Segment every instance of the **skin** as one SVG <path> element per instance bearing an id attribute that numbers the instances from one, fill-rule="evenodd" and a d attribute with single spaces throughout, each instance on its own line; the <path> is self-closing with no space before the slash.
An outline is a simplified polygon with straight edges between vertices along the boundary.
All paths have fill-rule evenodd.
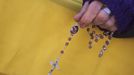
<path id="1" fill-rule="evenodd" d="M 109 16 L 108 14 L 101 10 L 103 9 L 101 9 L 103 5 L 104 4 L 99 1 L 93 1 L 92 3 L 88 4 L 88 0 L 83 6 L 80 11 L 81 12 L 77 13 L 74 17 L 74 20 L 79 23 L 80 27 L 83 28 L 87 27 L 88 25 L 94 23 L 96 25 L 97 25 L 102 28 L 105 29 L 112 31 L 116 31 L 117 29 L 116 25 L 115 24 L 116 21 L 115 20 L 114 16 L 110 17 Z"/>

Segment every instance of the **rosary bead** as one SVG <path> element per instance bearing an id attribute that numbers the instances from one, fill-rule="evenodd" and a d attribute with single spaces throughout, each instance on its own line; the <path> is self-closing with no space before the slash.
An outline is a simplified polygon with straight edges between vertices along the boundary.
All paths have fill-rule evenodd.
<path id="1" fill-rule="evenodd" d="M 78 26 L 73 26 L 70 31 L 71 34 L 76 34 L 77 33 L 79 29 Z"/>
<path id="2" fill-rule="evenodd" d="M 93 33 L 90 33 L 90 36 L 93 36 Z"/>
<path id="3" fill-rule="evenodd" d="M 57 63 L 54 63 L 53 66 L 56 67 Z"/>
<path id="4" fill-rule="evenodd" d="M 109 43 L 110 45 L 110 41 L 107 40 L 105 43 L 108 47 Z"/>
<path id="5" fill-rule="evenodd" d="M 110 36 L 109 34 L 108 39 L 111 40 L 112 38 L 111 34 Z"/>
<path id="6" fill-rule="evenodd" d="M 90 39 L 94 39 L 94 34 L 92 33 L 90 33 Z"/>
<path id="7" fill-rule="evenodd" d="M 102 33 L 106 36 L 110 35 L 110 33 L 111 32 L 107 31 Z"/>
<path id="8" fill-rule="evenodd" d="M 96 38 L 95 41 L 96 42 L 100 41 Z"/>
<path id="9" fill-rule="evenodd" d="M 97 33 L 95 36 L 95 42 L 98 42 L 99 40 L 99 35 Z"/>
<path id="10" fill-rule="evenodd" d="M 60 50 L 62 51 L 59 53 L 64 54 L 64 50 Z"/>
<path id="11" fill-rule="evenodd" d="M 87 32 L 91 31 L 90 30 L 90 28 L 87 28 Z"/>
<path id="12" fill-rule="evenodd" d="M 99 34 L 100 39 L 103 39 L 105 37 L 101 34 Z"/>
<path id="13" fill-rule="evenodd" d="M 103 56 L 103 52 L 102 49 L 99 53 L 99 57 L 102 57 Z"/>
<path id="14" fill-rule="evenodd" d="M 94 36 L 97 38 L 99 38 L 99 35 L 97 34 Z"/>
<path id="15" fill-rule="evenodd" d="M 66 41 L 65 46 L 68 46 L 69 44 L 69 42 L 67 42 Z"/>
<path id="16" fill-rule="evenodd" d="M 98 42 L 99 40 L 99 35 L 97 33 L 95 36 L 95 42 Z"/>
<path id="17" fill-rule="evenodd" d="M 94 36 L 91 36 L 90 39 L 94 39 Z"/>
<path id="18" fill-rule="evenodd" d="M 94 34 L 97 32 L 93 31 L 91 32 Z"/>
<path id="19" fill-rule="evenodd" d="M 68 41 L 71 41 L 73 39 L 70 37 L 69 36 Z"/>
<path id="20" fill-rule="evenodd" d="M 53 72 L 53 69 L 51 69 L 50 72 Z"/>
<path id="21" fill-rule="evenodd" d="M 92 44 L 92 41 L 89 41 L 89 44 Z"/>
<path id="22" fill-rule="evenodd" d="M 92 24 L 92 28 L 95 28 L 97 26 L 93 25 Z"/>
<path id="23" fill-rule="evenodd" d="M 104 46 L 103 44 L 103 50 L 105 51 L 107 49 L 105 44 Z"/>

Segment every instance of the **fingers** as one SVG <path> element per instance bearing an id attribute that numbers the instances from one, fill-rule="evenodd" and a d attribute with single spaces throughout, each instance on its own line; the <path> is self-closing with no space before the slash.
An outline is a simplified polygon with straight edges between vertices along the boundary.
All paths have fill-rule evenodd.
<path id="1" fill-rule="evenodd" d="M 101 2 L 97 1 L 93 1 L 88 7 L 87 10 L 80 20 L 79 23 L 81 28 L 83 28 L 87 26 L 89 24 L 90 24 L 99 12 L 101 8 L 103 5 Z"/>
<path id="2" fill-rule="evenodd" d="M 108 14 L 104 11 L 102 9 L 96 17 L 93 23 L 96 25 L 101 25 L 105 23 L 109 18 L 109 14 Z M 105 27 L 104 26 L 104 28 L 105 28 Z"/>
<path id="3" fill-rule="evenodd" d="M 106 29 L 107 29 L 111 31 L 116 31 L 117 29 L 115 22 L 115 17 L 113 16 L 105 23 Z"/>
<path id="4" fill-rule="evenodd" d="M 102 3 L 98 1 L 94 1 L 89 5 L 88 1 L 87 1 L 82 8 L 80 12 L 76 15 L 75 15 L 74 19 L 79 23 L 81 28 L 85 28 L 87 26 L 91 23 L 95 23 L 93 24 L 97 25 L 102 28 L 105 29 L 112 31 L 116 31 L 117 29 L 116 25 L 115 24 L 115 20 L 114 16 L 109 16 L 111 12 L 108 8 L 105 8 L 105 11 L 103 7 L 103 9 L 100 9 L 104 6 L 103 5 Z"/>
<path id="5" fill-rule="evenodd" d="M 89 5 L 89 1 L 86 1 L 80 12 L 74 16 L 74 19 L 76 22 L 80 21 L 81 18 L 86 11 Z"/>
<path id="6" fill-rule="evenodd" d="M 106 29 L 114 32 L 115 30 L 116 32 L 117 28 L 115 24 L 115 20 L 114 16 L 110 16 L 111 11 L 107 8 L 106 7 L 102 9 L 96 17 L 93 23 L 96 25 L 100 25 L 98 26 L 102 28 L 102 29 Z"/>
<path id="7" fill-rule="evenodd" d="M 115 23 L 115 19 L 113 15 L 112 17 L 103 24 L 97 25 L 103 29 L 106 29 L 113 32 L 117 30 L 116 24 Z"/>

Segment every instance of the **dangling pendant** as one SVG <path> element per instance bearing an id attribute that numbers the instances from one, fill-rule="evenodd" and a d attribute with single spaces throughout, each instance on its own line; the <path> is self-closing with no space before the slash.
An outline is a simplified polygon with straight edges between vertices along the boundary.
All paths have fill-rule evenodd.
<path id="1" fill-rule="evenodd" d="M 90 39 L 88 47 L 90 50 L 93 46 L 94 41 L 93 43 L 94 39 L 96 39 L 95 34 L 97 32 L 93 31 L 93 28 L 95 28 L 95 25 L 92 25 L 91 28 L 87 28 L 87 31 L 90 37 Z M 90 34 L 90 32 L 91 32 L 91 33 Z"/>
<path id="2" fill-rule="evenodd" d="M 102 48 L 100 52 L 99 53 L 99 57 L 102 57 L 104 53 L 107 49 L 113 36 L 114 32 L 104 32 L 104 35 L 107 36 L 107 41 L 106 39 L 105 43 Z"/>
<path id="3" fill-rule="evenodd" d="M 51 61 L 50 63 L 52 67 L 48 73 L 48 75 L 52 75 L 52 73 L 55 69 L 59 69 L 59 64 L 58 66 L 59 59 L 57 58 L 55 62 Z"/>
<path id="4" fill-rule="evenodd" d="M 72 39 L 73 36 L 78 32 L 79 28 L 77 24 L 73 26 L 70 30 L 70 37 L 69 37 L 67 42 L 65 42 L 64 48 L 60 51 L 60 55 L 58 57 L 55 62 L 50 62 L 51 66 L 52 66 L 49 72 L 48 71 L 48 75 L 52 75 L 52 74 L 54 70 L 59 68 L 59 64 L 58 66 L 60 59 L 60 57 L 64 54 L 65 50 L 65 47 L 66 49 Z"/>
<path id="5" fill-rule="evenodd" d="M 102 34 L 97 34 L 94 29 L 94 28 L 97 26 L 93 25 L 89 28 L 87 28 L 87 31 L 90 37 L 90 40 L 88 44 L 90 46 L 87 46 L 91 49 L 93 47 L 94 41 L 96 43 L 101 39 L 107 38 L 107 40 L 106 40 L 104 45 L 103 45 L 101 50 L 100 51 L 98 55 L 98 57 L 102 57 L 104 54 L 104 53 L 107 49 L 110 43 L 111 38 L 112 39 L 114 32 L 105 32 Z M 61 50 L 59 55 L 55 61 L 50 63 L 52 67 L 51 68 L 49 72 L 48 71 L 48 75 L 52 75 L 52 74 L 55 69 L 59 69 L 59 63 L 61 56 L 65 53 L 65 49 L 66 49 L 68 45 L 69 47 L 69 44 L 73 37 L 79 30 L 78 24 L 75 24 L 70 30 L 70 36 L 67 41 L 66 43 L 65 41 L 65 44 L 62 50 Z"/>

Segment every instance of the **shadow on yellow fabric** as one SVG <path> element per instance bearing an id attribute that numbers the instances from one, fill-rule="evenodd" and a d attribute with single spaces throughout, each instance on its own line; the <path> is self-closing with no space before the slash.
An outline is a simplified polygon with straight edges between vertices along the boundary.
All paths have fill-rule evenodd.
<path id="1" fill-rule="evenodd" d="M 6 75 L 8 74 L 0 73 L 0 75 Z"/>
<path id="2" fill-rule="evenodd" d="M 0 72 L 4 74 L 11 75 L 47 75 L 49 70 L 50 70 L 50 64 L 49 66 L 50 61 L 55 59 L 58 55 L 60 51 L 63 47 L 69 35 L 69 31 L 72 26 L 74 23 L 73 17 L 80 8 L 80 3 L 72 0 L 0 0 Z M 98 53 L 100 49 L 102 44 L 104 43 L 103 41 L 99 41 L 92 49 L 88 49 L 87 45 L 88 45 L 89 38 L 85 29 L 80 29 L 80 30 L 70 43 L 70 44 L 66 50 L 64 55 L 63 55 L 59 64 L 60 68 L 60 70 L 58 70 L 54 71 L 53 75 L 134 75 L 134 59 L 133 61 L 134 53 L 134 40 L 133 38 L 121 39 L 114 38 L 111 42 L 112 42 L 105 54 L 102 58 L 98 58 Z"/>

